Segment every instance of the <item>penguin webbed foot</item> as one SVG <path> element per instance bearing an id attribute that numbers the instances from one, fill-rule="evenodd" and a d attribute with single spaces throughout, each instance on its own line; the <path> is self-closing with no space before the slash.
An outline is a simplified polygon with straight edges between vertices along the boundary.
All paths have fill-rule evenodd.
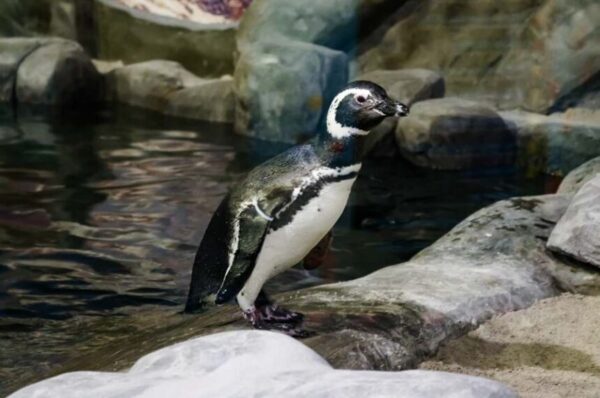
<path id="1" fill-rule="evenodd" d="M 297 324 L 302 322 L 304 318 L 304 315 L 300 313 L 288 310 L 284 308 L 280 307 L 276 304 L 270 304 L 259 308 L 259 310 L 262 314 L 263 318 L 266 322 L 275 323 L 286 323 Z"/>
<path id="2" fill-rule="evenodd" d="M 297 326 L 304 319 L 302 314 L 283 309 L 272 304 L 265 306 L 251 309 L 244 312 L 244 316 L 252 325 L 255 329 L 264 330 L 274 330 L 283 332 L 291 337 L 300 338 L 307 338 L 314 334 Z"/>

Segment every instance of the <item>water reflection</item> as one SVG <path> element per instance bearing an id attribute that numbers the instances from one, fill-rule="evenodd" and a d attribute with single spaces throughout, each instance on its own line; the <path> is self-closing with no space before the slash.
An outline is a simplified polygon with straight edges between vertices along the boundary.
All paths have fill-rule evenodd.
<path id="1" fill-rule="evenodd" d="M 0 395 L 24 382 L 43 376 L 84 348 L 90 348 L 124 336 L 132 336 L 148 327 L 148 322 L 158 322 L 176 314 L 184 300 L 193 256 L 213 210 L 228 188 L 242 173 L 283 148 L 232 136 L 225 127 L 194 124 L 157 119 L 146 114 L 127 110 L 126 114 L 99 114 L 59 123 L 28 117 L 0 119 L 0 380 L 8 381 L 0 388 Z M 270 282 L 270 290 L 283 290 L 361 276 L 383 266 L 408 259 L 479 207 L 508 196 L 542 192 L 541 181 L 523 180 L 511 170 L 494 170 L 480 174 L 436 173 L 416 169 L 394 157 L 367 161 L 348 208 L 335 231 L 334 247 L 321 268 L 310 272 L 295 268 Z"/>

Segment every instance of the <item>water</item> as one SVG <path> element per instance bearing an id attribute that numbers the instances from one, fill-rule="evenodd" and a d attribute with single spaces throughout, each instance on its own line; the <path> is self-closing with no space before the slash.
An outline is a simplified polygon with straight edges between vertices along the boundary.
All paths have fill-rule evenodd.
<path id="1" fill-rule="evenodd" d="M 0 395 L 52 373 L 82 350 L 102 346 L 122 336 L 131 336 L 178 313 L 184 301 L 194 253 L 213 210 L 227 190 L 245 171 L 284 148 L 233 136 L 228 127 L 168 120 L 130 109 L 114 113 L 101 113 L 69 118 L 70 122 L 55 122 L 50 118 L 21 116 L 17 119 L 4 110 L 0 119 Z M 359 277 L 387 265 L 404 261 L 437 239 L 473 211 L 503 198 L 544 192 L 544 180 L 526 180 L 512 170 L 490 170 L 477 173 L 445 173 L 419 170 L 396 158 L 368 159 L 346 210 L 334 232 L 334 247 L 321 268 L 309 272 L 299 268 L 291 270 L 269 284 L 272 292 Z"/>

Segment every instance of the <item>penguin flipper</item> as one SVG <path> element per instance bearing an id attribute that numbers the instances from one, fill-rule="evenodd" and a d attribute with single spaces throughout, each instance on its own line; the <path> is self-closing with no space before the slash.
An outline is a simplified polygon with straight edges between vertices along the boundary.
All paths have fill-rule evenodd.
<path id="1" fill-rule="evenodd" d="M 212 217 L 197 251 L 194 261 L 188 296 L 184 312 L 190 313 L 201 309 L 214 300 L 208 299 L 217 293 L 225 274 L 225 270 L 228 264 L 228 254 L 227 243 L 231 238 L 231 224 L 233 216 L 229 209 L 229 194 L 222 201 Z"/>
<path id="2" fill-rule="evenodd" d="M 239 217 L 238 242 L 237 249 L 232 263 L 225 275 L 223 282 L 217 294 L 215 302 L 221 304 L 231 300 L 239 293 L 250 276 L 254 268 L 257 257 L 261 249 L 272 219 L 268 216 L 256 205 L 248 207 L 242 211 Z"/>

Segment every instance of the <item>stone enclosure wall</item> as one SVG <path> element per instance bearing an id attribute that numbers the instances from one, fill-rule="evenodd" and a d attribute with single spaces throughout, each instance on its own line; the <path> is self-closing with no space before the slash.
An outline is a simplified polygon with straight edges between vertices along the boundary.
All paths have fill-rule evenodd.
<path id="1" fill-rule="evenodd" d="M 231 123 L 236 133 L 266 140 L 295 143 L 313 135 L 323 127 L 323 116 L 332 96 L 350 80 L 364 78 L 377 81 L 398 98 L 414 105 L 411 117 L 398 123 L 389 120 L 371 136 L 365 150 L 373 149 L 378 142 L 395 140 L 399 152 L 416 165 L 440 169 L 463 169 L 518 164 L 532 175 L 539 173 L 563 174 L 599 153 L 600 59 L 600 4 L 593 0 L 511 0 L 507 2 L 458 0 L 429 1 L 413 0 L 347 0 L 317 1 L 255 0 L 238 23 L 179 19 L 128 8 L 116 0 L 59 0 L 21 1 L 7 0 L 0 5 L 0 34 L 11 36 L 49 34 L 79 41 L 88 54 L 101 60 L 94 63 L 102 75 L 97 97 L 100 101 L 124 103 L 179 117 Z M 10 65 L 21 58 L 19 50 L 6 56 Z M 159 87 L 150 99 L 144 97 L 149 87 Z M 29 101 L 22 94 L 19 102 Z"/>

